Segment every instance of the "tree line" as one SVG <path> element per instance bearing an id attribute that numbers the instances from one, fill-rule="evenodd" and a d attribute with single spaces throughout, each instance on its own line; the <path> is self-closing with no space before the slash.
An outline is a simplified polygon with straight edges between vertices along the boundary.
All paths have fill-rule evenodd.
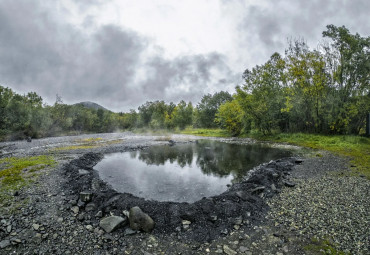
<path id="1" fill-rule="evenodd" d="M 58 95 L 55 103 L 51 106 L 43 103 L 42 97 L 33 92 L 23 95 L 18 94 L 9 88 L 0 86 L 0 140 L 12 140 L 23 139 L 27 137 L 39 138 L 51 136 L 71 134 L 111 132 L 136 129 L 140 128 L 159 129 L 183 129 L 187 126 L 192 125 L 199 127 L 213 128 L 218 126 L 214 121 L 218 107 L 227 100 L 231 100 L 232 96 L 227 92 L 219 92 L 212 95 L 205 95 L 200 103 L 194 108 L 191 102 L 180 101 L 177 105 L 172 102 L 168 104 L 163 101 L 146 102 L 135 110 L 131 110 L 126 113 L 123 112 L 117 113 L 99 108 L 95 109 L 87 107 L 81 104 L 68 105 L 63 103 L 62 99 Z"/>
<path id="2" fill-rule="evenodd" d="M 266 134 L 277 130 L 281 132 L 304 132 L 328 134 L 358 134 L 364 132 L 366 116 L 370 111 L 370 37 L 362 37 L 358 34 L 351 34 L 347 28 L 328 25 L 327 30 L 323 32 L 324 39 L 330 39 L 318 45 L 317 49 L 310 49 L 303 40 L 290 41 L 284 55 L 275 52 L 266 63 L 247 70 L 243 73 L 244 84 L 237 87 L 233 100 L 221 106 L 217 114 L 216 121 L 235 135 L 257 129 Z"/>
<path id="3" fill-rule="evenodd" d="M 29 136 L 34 138 L 74 133 L 107 132 L 139 128 L 162 129 L 183 129 L 188 126 L 199 128 L 224 128 L 234 135 L 258 130 L 266 134 L 274 132 L 303 132 L 329 134 L 359 134 L 364 132 L 366 116 L 370 111 L 370 37 L 363 37 L 358 34 L 351 34 L 347 28 L 328 25 L 322 36 L 328 40 L 320 43 L 316 49 L 310 49 L 303 40 L 290 40 L 284 55 L 275 52 L 266 63 L 244 71 L 242 85 L 236 87 L 236 91 L 233 95 L 223 91 L 203 96 L 200 102 L 194 107 L 191 102 L 182 101 L 177 104 L 162 101 L 146 102 L 135 110 L 117 113 L 102 109 L 91 109 L 78 104 L 74 105 L 65 105 L 58 95 L 54 105 L 45 105 L 41 97 L 34 92 L 22 96 L 9 89 L 0 85 L 0 139 L 19 139 Z"/>

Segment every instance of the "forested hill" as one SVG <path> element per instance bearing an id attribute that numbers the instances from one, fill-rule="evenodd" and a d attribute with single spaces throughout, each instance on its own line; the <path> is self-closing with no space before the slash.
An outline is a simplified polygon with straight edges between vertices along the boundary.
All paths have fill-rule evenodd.
<path id="1" fill-rule="evenodd" d="M 88 101 L 82 102 L 81 102 L 74 105 L 81 105 L 87 108 L 97 110 L 101 109 L 106 111 L 110 111 L 109 110 L 98 104 L 93 102 Z"/>
<path id="2" fill-rule="evenodd" d="M 23 95 L 17 94 L 8 88 L 0 86 L 0 139 L 19 139 L 26 136 L 39 137 L 78 132 L 112 132 L 118 130 L 138 128 L 165 129 L 183 128 L 190 126 L 201 128 L 224 128 L 233 135 L 237 135 L 255 130 L 268 134 L 272 132 L 299 132 L 329 134 L 364 134 L 366 117 L 370 110 L 370 36 L 364 37 L 358 34 L 353 34 L 346 28 L 329 25 L 323 33 L 324 41 L 312 49 L 302 40 L 289 41 L 284 55 L 275 52 L 266 63 L 244 71 L 243 76 L 244 83 L 237 87 L 234 95 L 222 91 L 211 95 L 204 95 L 201 101 L 194 107 L 192 103 L 183 101 L 177 104 L 161 101 L 147 102 L 136 109 L 126 113 L 113 113 L 91 103 L 86 104 L 66 105 L 58 98 L 53 106 L 44 105 L 41 97 L 34 92 Z"/>

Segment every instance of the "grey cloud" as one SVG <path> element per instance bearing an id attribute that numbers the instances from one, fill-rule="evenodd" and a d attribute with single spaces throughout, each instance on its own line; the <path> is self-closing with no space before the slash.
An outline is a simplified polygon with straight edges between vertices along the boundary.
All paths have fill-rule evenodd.
<path id="1" fill-rule="evenodd" d="M 182 99 L 197 103 L 203 94 L 208 93 L 209 85 L 222 90 L 226 83 L 235 85 L 234 80 L 227 80 L 232 73 L 226 63 L 223 55 L 216 53 L 211 53 L 206 55 L 194 55 L 179 57 L 174 59 L 168 60 L 158 56 L 152 59 L 146 63 L 149 75 L 140 87 L 142 88 L 143 93 L 147 98 L 160 99 L 165 96 L 166 98 L 174 101 L 178 101 Z M 212 72 L 220 73 L 223 78 L 218 81 L 214 79 Z"/>
<path id="2" fill-rule="evenodd" d="M 249 49 L 253 55 L 252 59 L 259 60 L 259 63 L 248 63 L 250 67 L 265 61 L 273 52 L 277 51 L 282 53 L 286 45 L 286 40 L 291 37 L 295 38 L 302 37 L 307 41 L 311 47 L 315 47 L 322 38 L 321 33 L 326 29 L 326 25 L 331 24 L 339 26 L 345 25 L 353 33 L 358 32 L 366 35 L 370 29 L 370 24 L 368 21 L 368 12 L 364 11 L 370 9 L 370 2 L 366 0 L 341 1 L 333 0 L 321 1 L 317 0 L 313 1 L 278 0 L 274 1 L 268 1 L 268 4 L 254 6 L 244 5 L 245 11 L 244 18 L 237 28 L 243 40 L 241 40 L 241 47 Z M 224 1 L 223 3 L 227 5 L 238 3 L 240 5 L 242 1 Z"/>
<path id="3" fill-rule="evenodd" d="M 35 91 L 48 98 L 53 98 L 58 92 L 66 101 L 95 100 L 108 104 L 113 100 L 124 99 L 127 95 L 126 86 L 135 74 L 135 68 L 139 62 L 140 55 L 145 47 L 146 41 L 133 32 L 123 30 L 114 26 L 103 26 L 91 37 L 85 37 L 76 29 L 66 24 L 59 24 L 50 20 L 40 5 L 35 7 L 36 1 L 32 4 L 27 1 L 21 2 L 10 1 L 0 4 L 0 57 L 1 61 L 0 68 L 1 82 L 23 91 Z"/>
<path id="4" fill-rule="evenodd" d="M 52 5 L 44 5 L 37 1 L 13 1 L 9 0 L 0 2 L 0 84 L 9 86 L 19 92 L 35 91 L 50 103 L 54 103 L 55 95 L 59 94 L 66 103 L 90 100 L 115 110 L 126 110 L 136 107 L 147 100 L 158 99 L 163 99 L 167 101 L 177 101 L 181 99 L 191 100 L 195 102 L 204 94 L 211 82 L 223 84 L 212 80 L 212 71 L 224 73 L 226 77 L 230 72 L 221 55 L 214 53 L 206 55 L 196 55 L 184 56 L 169 60 L 164 58 L 159 50 L 154 57 L 145 55 L 150 42 L 145 38 L 132 31 L 126 30 L 113 25 L 107 25 L 99 28 L 91 35 L 87 35 L 71 25 L 64 23 L 59 16 L 53 19 Z M 142 72 L 141 82 L 135 83 L 139 68 Z M 81 8 L 86 5 L 87 1 L 80 1 Z M 184 83 L 188 90 L 180 89 Z"/>

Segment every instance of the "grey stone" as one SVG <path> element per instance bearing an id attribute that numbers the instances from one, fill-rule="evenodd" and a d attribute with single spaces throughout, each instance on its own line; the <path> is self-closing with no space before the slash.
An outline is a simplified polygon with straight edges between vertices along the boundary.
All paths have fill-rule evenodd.
<path id="1" fill-rule="evenodd" d="M 272 191 L 276 191 L 277 189 L 275 185 L 276 184 L 271 184 L 271 189 Z"/>
<path id="2" fill-rule="evenodd" d="M 289 253 L 289 250 L 287 246 L 285 246 L 282 248 L 283 252 L 288 253 Z"/>
<path id="3" fill-rule="evenodd" d="M 210 221 L 214 223 L 215 222 L 216 222 L 218 218 L 217 215 L 211 215 L 209 219 Z"/>
<path id="4" fill-rule="evenodd" d="M 288 181 L 284 181 L 284 185 L 288 187 L 295 187 L 296 184 L 292 182 Z"/>
<path id="5" fill-rule="evenodd" d="M 85 211 L 87 212 L 92 211 L 96 209 L 96 205 L 93 203 L 88 203 L 85 207 Z"/>
<path id="6" fill-rule="evenodd" d="M 240 217 L 236 217 L 234 223 L 236 225 L 241 225 L 243 223 L 243 219 L 242 216 L 238 216 Z"/>
<path id="7" fill-rule="evenodd" d="M 124 209 L 123 213 L 125 216 L 129 218 L 129 211 L 125 210 Z"/>
<path id="8" fill-rule="evenodd" d="M 155 225 L 155 224 L 151 217 L 147 214 L 142 211 L 139 207 L 135 206 L 136 207 L 131 208 L 129 212 L 129 220 L 131 229 L 136 230 L 142 230 L 146 232 L 151 232 L 153 229 Z"/>
<path id="9" fill-rule="evenodd" d="M 3 249 L 7 247 L 11 244 L 9 240 L 4 240 L 0 242 L 0 249 Z"/>
<path id="10" fill-rule="evenodd" d="M 79 221 L 83 221 L 85 219 L 85 215 L 82 213 L 78 215 L 77 218 Z"/>
<path id="11" fill-rule="evenodd" d="M 265 190 L 265 186 L 260 186 L 255 188 L 254 188 L 249 191 L 252 193 L 259 193 Z"/>
<path id="12" fill-rule="evenodd" d="M 90 173 L 89 171 L 81 169 L 79 169 L 78 172 L 79 175 L 86 175 Z"/>
<path id="13" fill-rule="evenodd" d="M 33 224 L 32 226 L 34 230 L 37 230 L 35 231 L 39 230 L 40 226 L 39 224 Z"/>
<path id="14" fill-rule="evenodd" d="M 33 242 L 38 244 L 41 243 L 42 239 L 42 235 L 39 233 L 37 233 L 33 238 Z"/>
<path id="15" fill-rule="evenodd" d="M 109 233 L 116 229 L 127 222 L 127 220 L 128 219 L 117 216 L 108 216 L 110 217 L 103 218 L 100 222 L 99 226 L 103 229 L 108 233 Z"/>
<path id="16" fill-rule="evenodd" d="M 86 225 L 85 227 L 88 231 L 92 232 L 93 230 L 93 226 L 91 225 Z"/>
<path id="17" fill-rule="evenodd" d="M 227 245 L 223 245 L 223 249 L 224 253 L 226 253 L 228 255 L 236 255 L 237 253 L 237 252 L 233 250 L 229 247 Z"/>
<path id="18" fill-rule="evenodd" d="M 239 251 L 243 253 L 249 250 L 248 247 L 242 246 L 240 246 L 239 249 Z"/>
<path id="19" fill-rule="evenodd" d="M 244 191 L 238 191 L 235 193 L 237 197 L 238 197 L 244 201 L 245 201 L 250 197 L 249 193 L 248 193 Z"/>
<path id="20" fill-rule="evenodd" d="M 130 228 L 126 228 L 124 232 L 125 237 L 126 236 L 129 235 L 133 235 L 137 233 L 137 231 L 133 230 Z"/>
<path id="21" fill-rule="evenodd" d="M 85 202 L 84 202 L 79 199 L 77 205 L 80 209 L 81 208 L 85 206 Z"/>
<path id="22" fill-rule="evenodd" d="M 72 209 L 70 210 L 72 210 L 74 214 L 78 214 L 79 212 L 79 207 L 78 206 L 74 206 L 70 208 Z"/>

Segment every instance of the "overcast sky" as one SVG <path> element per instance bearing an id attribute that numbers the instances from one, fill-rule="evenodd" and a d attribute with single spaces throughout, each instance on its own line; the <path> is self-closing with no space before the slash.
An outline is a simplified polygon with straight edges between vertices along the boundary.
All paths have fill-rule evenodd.
<path id="1" fill-rule="evenodd" d="M 188 0 L 184 1 L 170 0 L 59 0 L 52 1 L 37 0 L 0 0 L 0 85 L 11 88 L 19 93 L 34 91 L 43 97 L 46 103 L 53 104 L 58 93 L 64 102 L 69 104 L 85 101 L 92 101 L 114 111 L 127 111 L 131 108 L 135 109 L 146 101 L 161 100 L 178 103 L 181 99 L 197 104 L 204 94 L 225 90 L 233 93 L 235 86 L 241 83 L 241 75 L 244 70 L 265 62 L 275 51 L 283 54 L 288 38 L 296 38 L 303 37 L 311 47 L 315 47 L 322 38 L 322 32 L 329 23 L 338 26 L 344 25 L 353 33 L 359 32 L 362 36 L 368 36 L 370 31 L 370 1 L 366 0 L 249 0 Z"/>

